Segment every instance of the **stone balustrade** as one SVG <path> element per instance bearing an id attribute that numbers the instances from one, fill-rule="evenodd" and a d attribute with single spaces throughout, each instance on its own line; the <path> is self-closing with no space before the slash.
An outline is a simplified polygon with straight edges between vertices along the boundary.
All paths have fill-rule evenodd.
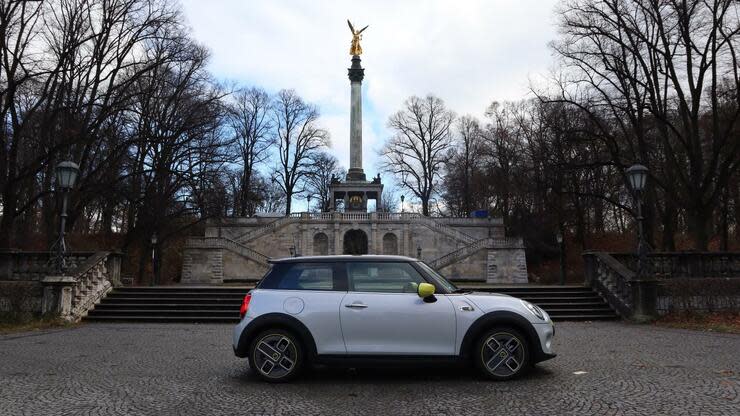
<path id="1" fill-rule="evenodd" d="M 637 276 L 637 256 L 632 253 L 610 253 L 588 252 L 584 254 L 586 284 L 596 289 L 623 316 L 638 319 L 647 319 L 673 310 L 686 309 L 687 303 L 691 308 L 713 310 L 734 307 L 740 303 L 740 253 L 718 252 L 660 252 L 648 254 L 645 269 L 641 276 Z M 719 289 L 726 293 L 717 294 L 718 289 L 711 286 L 719 286 L 727 289 Z"/>
<path id="2" fill-rule="evenodd" d="M 66 258 L 68 267 L 64 275 L 54 275 L 52 256 L 47 252 L 6 252 L 2 252 L 2 261 L 0 269 L 0 287 L 23 284 L 39 288 L 37 298 L 28 300 L 23 303 L 34 305 L 28 312 L 33 315 L 54 316 L 71 321 L 77 321 L 116 285 L 120 285 L 120 276 L 121 258 L 120 254 L 107 252 L 73 253 Z M 14 304 L 6 300 L 5 304 Z"/>

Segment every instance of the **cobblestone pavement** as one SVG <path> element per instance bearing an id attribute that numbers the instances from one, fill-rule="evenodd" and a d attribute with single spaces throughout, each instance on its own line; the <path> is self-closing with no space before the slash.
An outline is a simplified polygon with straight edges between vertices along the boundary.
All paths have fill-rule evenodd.
<path id="1" fill-rule="evenodd" d="M 556 414 L 651 414 L 680 415 L 740 414 L 740 336 L 611 323 L 558 323 L 556 343 L 558 358 L 538 365 L 534 371 L 520 380 L 500 383 L 478 380 L 471 371 L 438 367 L 396 370 L 361 370 L 323 369 L 309 373 L 290 385 L 272 385 L 261 382 L 251 375 L 245 362 L 234 357 L 230 345 L 231 325 L 99 324 L 89 324 L 73 329 L 0 336 L 0 415 L 42 415 L 130 414 L 137 415 L 278 414 L 314 415 L 395 414 L 531 415 Z"/>

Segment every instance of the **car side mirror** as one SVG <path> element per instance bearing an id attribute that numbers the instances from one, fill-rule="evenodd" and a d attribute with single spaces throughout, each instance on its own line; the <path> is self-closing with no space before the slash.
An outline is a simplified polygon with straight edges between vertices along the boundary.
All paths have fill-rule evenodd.
<path id="1" fill-rule="evenodd" d="M 417 290 L 418 296 L 422 298 L 427 298 L 434 295 L 435 289 L 435 288 L 432 284 L 426 283 L 420 283 Z"/>

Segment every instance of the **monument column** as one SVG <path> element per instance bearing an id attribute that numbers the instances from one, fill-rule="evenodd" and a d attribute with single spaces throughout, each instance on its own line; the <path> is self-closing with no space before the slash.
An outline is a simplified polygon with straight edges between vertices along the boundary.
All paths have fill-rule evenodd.
<path id="1" fill-rule="evenodd" d="M 350 167 L 346 178 L 351 181 L 366 181 L 366 176 L 362 167 L 362 95 L 361 87 L 364 76 L 364 70 L 361 66 L 361 60 L 359 55 L 353 55 L 351 68 L 348 69 L 348 73 L 351 84 L 351 100 L 350 123 Z"/>

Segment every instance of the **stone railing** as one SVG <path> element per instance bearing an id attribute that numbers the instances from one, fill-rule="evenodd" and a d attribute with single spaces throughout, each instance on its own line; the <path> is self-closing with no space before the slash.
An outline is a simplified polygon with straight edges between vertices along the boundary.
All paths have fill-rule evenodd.
<path id="1" fill-rule="evenodd" d="M 71 314 L 74 320 L 78 320 L 81 318 L 112 289 L 114 283 L 109 277 L 107 266 L 108 257 L 110 253 L 106 252 L 101 252 L 94 255 L 89 258 L 70 274 L 74 277 L 75 281 L 72 291 L 72 297 Z"/>
<path id="2" fill-rule="evenodd" d="M 301 217 L 301 213 L 294 213 L 289 216 L 282 217 L 263 226 L 236 237 L 232 240 L 239 243 L 243 243 L 254 239 L 269 233 L 287 224 L 298 221 Z"/>
<path id="3" fill-rule="evenodd" d="M 586 284 L 596 289 L 621 315 L 638 319 L 647 319 L 671 310 L 698 309 L 695 305 L 701 305 L 708 310 L 719 309 L 738 304 L 740 300 L 740 253 L 720 252 L 661 252 L 648 254 L 644 271 L 641 276 L 637 276 L 637 258 L 635 254 L 627 253 L 606 253 L 588 252 L 584 254 Z"/>
<path id="4" fill-rule="evenodd" d="M 121 259 L 119 254 L 107 252 L 97 252 L 87 258 L 76 267 L 67 271 L 62 275 L 48 275 L 40 281 L 43 286 L 43 295 L 41 307 L 41 314 L 47 316 L 55 316 L 68 321 L 78 321 L 104 297 L 115 286 L 120 285 L 120 269 Z"/>
<path id="5" fill-rule="evenodd" d="M 499 249 L 510 248 L 524 248 L 523 240 L 520 238 L 508 238 L 486 238 L 475 241 L 472 243 L 442 256 L 429 262 L 429 264 L 432 268 L 439 269 L 447 266 L 467 257 L 484 248 L 495 248 Z"/>
<path id="6" fill-rule="evenodd" d="M 54 267 L 52 254 L 47 251 L 0 251 L 0 280 L 35 281 L 40 281 L 50 274 Z M 72 252 L 65 256 L 65 262 L 68 270 L 74 269 L 84 262 L 96 252 Z"/>
<path id="7" fill-rule="evenodd" d="M 186 247 L 195 248 L 212 248 L 227 249 L 266 267 L 268 266 L 269 257 L 236 241 L 223 237 L 190 237 L 186 242 Z"/>
<path id="8" fill-rule="evenodd" d="M 622 317 L 632 317 L 634 313 L 634 302 L 632 286 L 635 279 L 635 273 L 629 269 L 608 253 L 594 252 L 584 253 L 586 285 L 590 286 L 596 290 L 600 295 L 606 299 L 610 306 L 616 310 Z"/>
<path id="9" fill-rule="evenodd" d="M 647 254 L 646 270 L 652 275 L 659 279 L 684 278 L 707 278 L 740 277 L 740 253 L 728 252 L 656 252 Z M 637 256 L 632 253 L 610 253 L 614 258 L 631 270 L 637 270 Z"/>
<path id="10" fill-rule="evenodd" d="M 454 263 L 470 255 L 492 243 L 492 239 L 485 238 L 474 242 L 466 246 L 451 252 L 434 260 L 429 262 L 429 266 L 437 270 Z"/>
<path id="11" fill-rule="evenodd" d="M 415 218 L 414 217 L 414 221 L 420 224 L 422 224 L 432 229 L 464 243 L 471 244 L 477 241 L 474 237 L 468 235 L 454 228 L 444 224 L 438 222 L 434 219 L 427 217 L 420 216 Z"/>

